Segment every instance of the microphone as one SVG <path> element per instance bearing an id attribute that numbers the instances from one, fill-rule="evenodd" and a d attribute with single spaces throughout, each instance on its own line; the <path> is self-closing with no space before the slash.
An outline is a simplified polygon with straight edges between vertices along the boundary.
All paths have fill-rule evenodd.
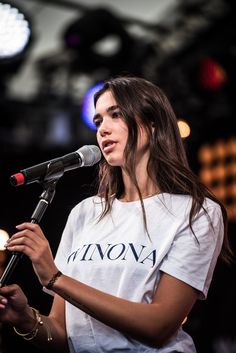
<path id="1" fill-rule="evenodd" d="M 14 186 L 25 185 L 36 182 L 43 182 L 52 180 L 60 177 L 67 171 L 75 169 L 81 167 L 92 166 L 100 161 L 101 157 L 101 152 L 99 148 L 95 145 L 86 145 L 73 152 L 65 155 L 36 165 L 22 170 L 18 173 L 15 174 L 10 177 L 10 183 Z"/>

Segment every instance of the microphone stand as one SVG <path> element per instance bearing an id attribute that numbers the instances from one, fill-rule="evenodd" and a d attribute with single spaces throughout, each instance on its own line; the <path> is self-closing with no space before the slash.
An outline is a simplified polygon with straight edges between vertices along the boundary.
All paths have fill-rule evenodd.
<path id="1" fill-rule="evenodd" d="M 39 223 L 43 216 L 48 206 L 52 201 L 54 197 L 55 194 L 57 181 L 58 181 L 60 176 L 58 176 L 58 177 L 49 181 L 45 183 L 43 183 L 44 190 L 42 194 L 40 195 L 40 199 L 31 217 L 31 223 Z M 24 255 L 23 253 L 13 252 L 13 253 L 7 266 L 1 277 L 0 282 L 0 287 L 4 286 L 8 281 L 12 273 L 19 261 L 23 256 Z"/>

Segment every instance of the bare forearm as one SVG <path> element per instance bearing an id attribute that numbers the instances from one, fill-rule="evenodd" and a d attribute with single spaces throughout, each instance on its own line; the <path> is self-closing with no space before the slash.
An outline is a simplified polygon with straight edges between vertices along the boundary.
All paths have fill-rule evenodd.
<path id="1" fill-rule="evenodd" d="M 58 353 L 65 353 L 69 352 L 66 335 L 64 330 L 58 325 L 57 321 L 50 317 L 39 314 L 40 321 L 39 325 L 35 324 L 35 317 L 32 317 L 31 315 L 15 328 L 15 332 L 30 343 L 44 351 L 50 353 L 54 351 Z"/>
<path id="2" fill-rule="evenodd" d="M 69 352 L 67 341 L 67 338 L 64 331 L 63 333 L 58 326 L 54 324 L 53 319 L 47 318 L 49 317 L 42 316 L 42 317 L 44 324 L 40 329 L 36 338 L 32 340 L 33 345 L 37 346 L 39 348 L 44 350 L 49 353 L 54 352 L 60 353 L 65 353 Z"/>
<path id="3" fill-rule="evenodd" d="M 159 341 L 162 342 L 164 331 L 166 334 L 165 319 L 160 312 L 158 324 L 157 316 L 155 311 L 159 304 L 148 304 L 131 302 L 105 293 L 90 287 L 66 276 L 62 276 L 54 285 L 53 290 L 69 302 L 103 323 L 132 337 L 142 341 L 150 345 L 157 345 Z"/>

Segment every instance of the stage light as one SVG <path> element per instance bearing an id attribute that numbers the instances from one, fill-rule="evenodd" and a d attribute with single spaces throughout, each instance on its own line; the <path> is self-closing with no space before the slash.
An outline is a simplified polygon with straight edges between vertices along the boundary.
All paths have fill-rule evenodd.
<path id="1" fill-rule="evenodd" d="M 0 20 L 1 18 L 0 25 L 0 59 L 7 59 L 19 54 L 25 49 L 29 41 L 31 33 L 30 26 L 23 13 L 21 13 L 17 8 L 10 6 L 12 5 L 0 3 Z"/>
<path id="2" fill-rule="evenodd" d="M 200 64 L 199 80 L 202 87 L 209 90 L 217 90 L 223 87 L 227 81 L 228 79 L 226 72 L 223 67 L 222 67 L 218 61 L 212 58 L 208 57 L 203 59 Z"/>
<path id="3" fill-rule="evenodd" d="M 190 130 L 191 132 L 189 124 L 186 121 L 182 120 L 178 120 L 178 125 L 181 137 L 182 138 L 187 138 L 190 134 Z"/>
<path id="4" fill-rule="evenodd" d="M 102 83 L 98 83 L 96 84 L 87 90 L 84 96 L 82 104 L 81 115 L 84 122 L 90 129 L 95 130 L 96 130 L 96 128 L 93 122 L 93 118 L 95 110 L 94 106 L 94 102 L 93 97 L 94 99 L 94 95 L 101 87 L 102 89 L 103 84 Z"/>
<path id="5" fill-rule="evenodd" d="M 1 96 L 6 95 L 10 76 L 18 73 L 23 63 L 25 62 L 29 47 L 32 42 L 32 37 L 31 24 L 23 12 L 15 7 L 14 7 L 9 4 L 0 2 L 0 92 Z"/>
<path id="6" fill-rule="evenodd" d="M 1 229 L 0 230 L 0 251 L 6 250 L 6 248 L 4 246 L 9 237 L 9 235 L 5 230 Z"/>
<path id="7" fill-rule="evenodd" d="M 236 169 L 235 165 L 236 157 L 236 137 L 232 137 L 228 139 L 221 139 L 217 140 L 213 143 L 207 143 L 202 145 L 199 149 L 198 153 L 198 157 L 200 164 L 199 176 L 205 185 L 209 187 L 216 196 L 223 202 L 227 209 L 229 221 L 236 221 Z"/>

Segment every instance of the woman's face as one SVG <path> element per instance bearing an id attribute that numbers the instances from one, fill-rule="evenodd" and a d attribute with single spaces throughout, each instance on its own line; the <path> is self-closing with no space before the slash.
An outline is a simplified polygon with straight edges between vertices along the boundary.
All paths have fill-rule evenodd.
<path id="1" fill-rule="evenodd" d="M 105 158 L 110 165 L 115 166 L 124 166 L 124 150 L 127 142 L 128 136 L 128 128 L 122 116 L 120 109 L 117 104 L 111 92 L 107 91 L 101 95 L 97 101 L 94 118 L 94 122 L 97 128 L 97 140 L 100 148 Z M 138 148 L 137 153 L 137 158 L 143 158 L 146 152 L 147 152 L 148 140 L 146 132 L 141 128 L 139 128 Z"/>

